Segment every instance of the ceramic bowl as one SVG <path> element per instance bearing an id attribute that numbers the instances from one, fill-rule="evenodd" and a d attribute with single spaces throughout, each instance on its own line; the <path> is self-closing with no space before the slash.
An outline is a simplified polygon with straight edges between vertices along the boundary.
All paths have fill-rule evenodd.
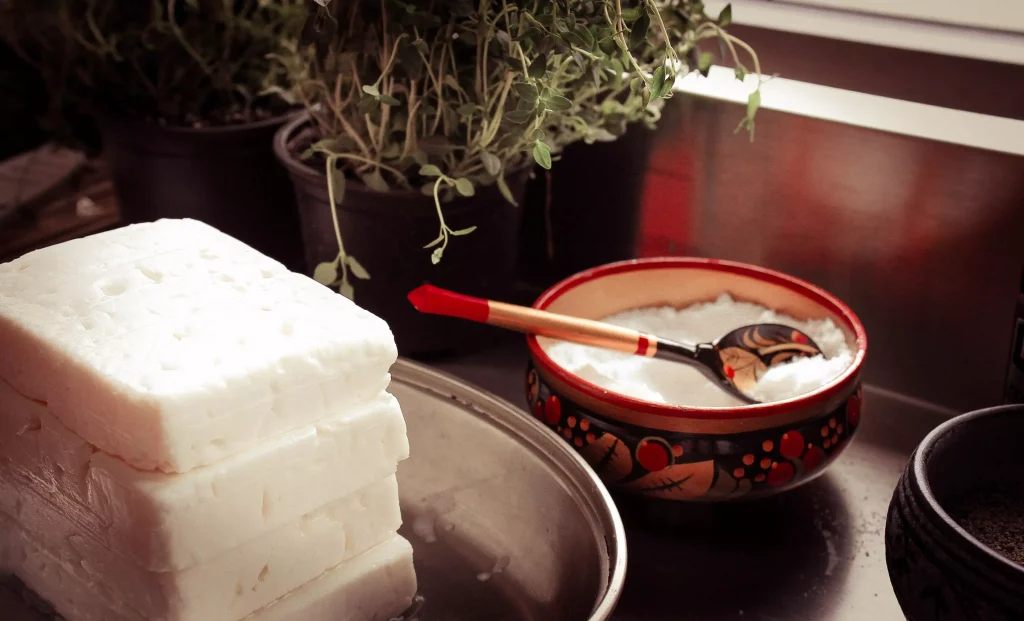
<path id="1" fill-rule="evenodd" d="M 761 304 L 799 319 L 832 318 L 856 353 L 853 365 L 826 386 L 798 398 L 778 402 L 723 408 L 680 407 L 650 402 L 607 391 L 563 369 L 546 354 L 537 337 L 528 337 L 531 360 L 527 373 L 527 396 L 532 413 L 577 448 L 610 488 L 660 499 L 713 502 L 764 497 L 798 486 L 821 474 L 843 450 L 858 428 L 862 403 L 861 372 L 866 354 L 866 334 L 859 320 L 849 308 L 825 291 L 790 276 L 749 265 L 708 259 L 662 258 L 630 261 L 602 266 L 572 276 L 543 293 L 533 307 L 597 320 L 630 309 L 658 306 L 682 307 L 713 300 L 726 291 L 738 300 Z"/>
<path id="2" fill-rule="evenodd" d="M 1024 567 L 1012 562 L 982 542 L 952 518 L 965 498 L 1001 485 L 1015 483 L 1024 464 L 1024 453 L 1020 449 L 1020 441 L 1024 433 L 1024 404 L 987 409 L 963 415 L 944 423 L 931 432 L 916 449 L 896 489 L 889 509 L 885 535 L 887 564 L 894 591 L 907 619 L 911 621 L 964 621 L 968 620 L 1001 621 L 1020 620 L 1024 614 Z M 1013 536 L 1014 530 L 996 522 L 996 527 Z M 1016 505 L 1018 512 L 1024 502 L 1018 501 Z"/>

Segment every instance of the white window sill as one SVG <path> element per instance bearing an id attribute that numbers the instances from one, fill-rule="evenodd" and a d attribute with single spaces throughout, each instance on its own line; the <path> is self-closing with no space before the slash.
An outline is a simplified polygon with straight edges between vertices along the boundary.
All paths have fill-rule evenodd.
<path id="1" fill-rule="evenodd" d="M 1024 65 L 1024 34 L 955 26 L 893 17 L 886 17 L 835 9 L 796 5 L 766 0 L 706 0 L 705 5 L 709 15 L 715 16 L 728 4 L 733 4 L 733 21 L 738 24 L 774 30 L 911 50 L 1020 65 Z M 1004 0 L 1015 3 L 1021 0 Z"/>

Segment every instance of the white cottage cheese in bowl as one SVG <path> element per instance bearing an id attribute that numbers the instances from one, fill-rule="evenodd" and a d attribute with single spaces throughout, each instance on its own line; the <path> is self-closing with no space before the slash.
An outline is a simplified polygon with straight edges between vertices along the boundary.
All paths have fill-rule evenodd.
<path id="1" fill-rule="evenodd" d="M 666 307 L 635 309 L 604 318 L 605 322 L 645 332 L 669 340 L 696 342 L 712 342 L 734 329 L 757 323 L 778 323 L 799 329 L 812 338 L 821 349 L 823 356 L 804 358 L 770 368 L 761 378 L 750 396 L 760 402 L 781 401 L 809 393 L 829 383 L 843 373 L 854 362 L 854 352 L 847 342 L 843 332 L 831 319 L 802 321 L 776 312 L 757 304 L 736 301 L 726 293 L 716 300 L 679 309 Z M 555 363 L 581 378 L 608 390 L 635 398 L 662 404 L 696 407 L 736 407 L 744 404 L 717 386 L 697 369 L 684 364 L 632 355 L 565 342 L 543 339 L 541 345 Z"/>

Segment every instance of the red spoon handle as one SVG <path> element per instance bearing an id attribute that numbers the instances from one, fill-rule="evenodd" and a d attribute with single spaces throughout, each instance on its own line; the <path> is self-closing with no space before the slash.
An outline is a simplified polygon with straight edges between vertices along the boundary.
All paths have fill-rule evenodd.
<path id="1" fill-rule="evenodd" d="M 408 298 L 416 309 L 424 313 L 449 316 L 494 325 L 508 329 L 632 354 L 653 357 L 659 348 L 657 338 L 639 332 L 605 323 L 499 302 L 463 295 L 430 285 L 424 285 L 409 293 Z"/>

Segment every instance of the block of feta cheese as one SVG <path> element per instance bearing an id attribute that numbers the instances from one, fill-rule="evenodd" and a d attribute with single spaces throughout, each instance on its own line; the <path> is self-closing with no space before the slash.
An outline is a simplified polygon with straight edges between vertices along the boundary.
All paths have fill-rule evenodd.
<path id="1" fill-rule="evenodd" d="M 221 621 L 241 619 L 353 557 L 393 537 L 401 522 L 397 481 L 391 476 L 321 508 L 206 562 L 184 570 L 160 572 L 145 570 L 108 549 L 87 534 L 82 534 L 61 508 L 34 490 L 25 490 L 19 495 L 21 515 L 2 514 L 7 521 L 3 527 L 48 553 L 65 571 L 83 582 L 101 585 L 113 600 L 120 601 L 151 621 Z M 26 528 L 28 522 L 34 523 L 36 528 Z"/>
<path id="2" fill-rule="evenodd" d="M 385 621 L 398 615 L 410 605 L 417 589 L 410 545 L 400 537 L 396 537 L 342 563 L 250 615 L 245 621 Z M 85 580 L 71 573 L 45 549 L 10 525 L 0 515 L 0 567 L 15 572 L 30 589 L 47 602 L 63 617 L 77 621 L 153 621 L 113 596 L 103 584 Z"/>
<path id="3" fill-rule="evenodd" d="M 76 434 L 107 455 L 118 457 L 137 469 L 181 473 L 228 458 L 283 433 L 315 422 L 321 417 L 373 399 L 389 385 L 389 369 L 398 355 L 388 324 L 339 295 L 209 226 L 190 220 L 163 220 L 114 230 L 32 252 L 0 268 L 0 377 L 26 398 L 46 404 L 50 413 Z"/>
<path id="4" fill-rule="evenodd" d="M 128 557 L 144 569 L 157 571 L 180 570 L 200 564 L 361 488 L 392 475 L 409 452 L 405 422 L 397 399 L 386 393 L 379 394 L 373 401 L 264 441 L 222 461 L 181 474 L 140 471 L 88 444 L 51 415 L 49 406 L 25 398 L 0 379 L 0 510 L 12 515 L 23 514 L 23 523 L 30 528 L 47 526 L 44 518 L 24 515 L 21 496 L 28 488 L 46 494 L 80 530 L 110 549 Z"/>

